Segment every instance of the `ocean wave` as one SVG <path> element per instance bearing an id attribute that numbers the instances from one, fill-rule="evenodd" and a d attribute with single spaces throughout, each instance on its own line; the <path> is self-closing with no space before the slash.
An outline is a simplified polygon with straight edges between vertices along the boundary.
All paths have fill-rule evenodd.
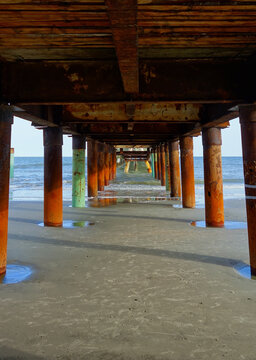
<path id="1" fill-rule="evenodd" d="M 229 183 L 240 184 L 244 184 L 244 179 L 240 178 L 242 179 L 239 178 L 233 179 L 226 178 L 228 179 L 223 178 L 223 182 L 224 184 Z M 204 180 L 202 179 L 195 179 L 195 184 L 204 184 Z"/>

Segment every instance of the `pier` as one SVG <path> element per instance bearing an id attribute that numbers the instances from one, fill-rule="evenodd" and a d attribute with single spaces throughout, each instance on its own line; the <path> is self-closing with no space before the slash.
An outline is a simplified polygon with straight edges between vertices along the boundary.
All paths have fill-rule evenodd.
<path id="1" fill-rule="evenodd" d="M 211 352 L 217 360 L 227 355 L 234 360 L 238 350 L 245 359 L 253 358 L 255 352 L 249 350 L 256 324 L 250 317 L 255 311 L 255 283 L 235 275 L 233 268 L 240 260 L 247 264 L 250 280 L 256 277 L 256 106 L 255 101 L 256 1 L 212 1 L 205 4 L 198 1 L 116 0 L 52 1 L 2 1 L 0 6 L 0 277 L 7 276 L 8 265 L 14 263 L 31 264 L 37 274 L 34 281 L 21 283 L 13 296 L 9 289 L 2 295 L 11 306 L 18 307 L 22 324 L 17 324 L 17 334 L 9 325 L 8 346 L 0 348 L 0 358 L 45 359 L 55 355 L 73 358 L 85 355 L 90 359 L 203 359 Z M 9 210 L 9 186 L 13 171 L 13 153 L 11 149 L 11 132 L 14 115 L 28 122 L 42 133 L 44 150 L 44 203 L 21 203 L 17 208 L 11 203 Z M 240 219 L 236 210 L 224 206 L 221 149 L 222 142 L 221 133 L 236 117 L 240 117 L 243 156 L 246 212 Z M 111 187 L 118 179 L 117 156 L 126 163 L 123 172 L 128 175 L 131 162 L 143 162 L 148 182 L 155 182 L 165 193 L 164 199 L 155 202 L 149 194 L 137 203 L 118 202 L 111 194 Z M 196 209 L 193 148 L 193 138 L 203 136 L 205 209 Z M 62 172 L 63 134 L 72 136 L 73 167 L 72 172 L 72 204 L 63 203 Z M 247 221 L 248 249 L 241 245 L 242 229 L 234 234 L 225 229 L 226 220 Z M 1 329 L 5 328 L 9 315 L 12 323 L 17 320 L 4 302 Z M 65 229 L 66 220 L 84 224 L 80 229 Z M 65 330 L 50 342 L 51 318 L 55 335 L 63 325 Z M 189 225 L 199 218 L 203 218 L 204 230 Z M 242 309 L 243 324 L 234 317 L 239 305 Z M 240 337 L 235 346 L 232 339 L 237 333 Z M 40 331 L 35 330 L 38 311 Z M 228 339 L 224 322 L 230 324 Z M 7 247 L 14 254 L 9 262 Z M 223 305 L 219 312 L 214 310 L 219 302 Z M 28 337 L 24 340 L 22 333 L 25 327 Z M 33 309 L 33 296 L 38 308 Z M 84 176 L 87 156 L 87 177 Z M 242 337 L 248 329 L 250 335 Z M 215 321 L 223 324 L 220 329 Z M 64 315 L 60 312 L 63 303 Z M 9 343 L 14 335 L 14 344 Z"/>

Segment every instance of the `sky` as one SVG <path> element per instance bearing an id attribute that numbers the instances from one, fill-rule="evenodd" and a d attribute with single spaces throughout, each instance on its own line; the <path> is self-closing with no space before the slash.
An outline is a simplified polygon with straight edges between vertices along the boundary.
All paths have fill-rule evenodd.
<path id="1" fill-rule="evenodd" d="M 36 156 L 38 157 L 43 156 L 43 130 L 38 130 L 32 127 L 30 122 L 16 117 L 14 117 L 14 123 L 12 129 L 12 146 L 15 150 L 15 156 L 23 157 L 24 156 Z M 222 156 L 242 156 L 239 119 L 230 120 L 230 127 L 222 130 Z M 72 156 L 72 138 L 64 134 L 63 141 L 63 156 Z M 202 137 L 198 136 L 197 138 L 194 138 L 194 156 L 203 156 L 202 141 Z"/>

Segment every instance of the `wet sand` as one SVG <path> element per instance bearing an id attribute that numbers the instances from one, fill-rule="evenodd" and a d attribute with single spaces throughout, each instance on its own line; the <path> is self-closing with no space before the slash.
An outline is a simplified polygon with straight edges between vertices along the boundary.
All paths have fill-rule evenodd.
<path id="1" fill-rule="evenodd" d="M 0 284 L 0 359 L 124 359 L 156 359 L 160 360 L 175 359 L 255 359 L 256 345 L 255 341 L 256 321 L 256 282 L 242 278 L 232 269 L 235 264 L 248 261 L 248 253 L 246 229 L 238 230 L 198 228 L 189 225 L 190 221 L 203 220 L 204 214 L 203 209 L 181 209 L 171 207 L 172 201 L 148 202 L 137 203 L 123 202 L 107 207 L 90 207 L 83 209 L 73 209 L 64 204 L 64 220 L 89 221 L 95 225 L 76 229 L 46 228 L 37 226 L 43 217 L 43 204 L 38 202 L 11 202 L 10 207 L 8 258 L 9 264 L 19 263 L 32 266 L 34 270 L 33 276 L 27 281 L 11 285 Z M 245 221 L 244 201 L 226 201 L 226 220 Z"/>

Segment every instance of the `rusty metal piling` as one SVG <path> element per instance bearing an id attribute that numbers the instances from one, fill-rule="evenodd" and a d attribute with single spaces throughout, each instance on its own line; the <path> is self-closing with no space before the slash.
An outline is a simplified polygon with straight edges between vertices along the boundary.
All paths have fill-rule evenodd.
<path id="1" fill-rule="evenodd" d="M 165 147 L 163 143 L 160 147 L 160 151 L 161 167 L 161 186 L 166 186 L 166 177 L 165 160 Z"/>
<path id="2" fill-rule="evenodd" d="M 104 152 L 104 160 L 105 158 L 104 162 L 105 164 L 104 168 L 105 182 L 105 186 L 108 186 L 109 184 L 109 159 L 110 155 L 109 152 L 109 148 L 107 144 L 105 144 L 104 149 L 105 147 Z"/>
<path id="3" fill-rule="evenodd" d="M 169 142 L 169 159 L 170 163 L 171 187 L 171 194 L 170 192 L 171 197 L 181 197 L 181 186 L 180 173 L 179 152 L 179 144 L 178 140 L 173 142 Z"/>
<path id="4" fill-rule="evenodd" d="M 62 187 L 62 151 L 63 137 L 61 128 L 53 127 L 48 127 L 43 130 L 44 142 L 44 225 L 47 226 L 58 227 L 62 226 L 63 220 Z"/>
<path id="5" fill-rule="evenodd" d="M 98 190 L 100 191 L 104 191 L 105 181 L 104 156 L 104 144 L 102 143 L 98 143 Z"/>
<path id="6" fill-rule="evenodd" d="M 182 204 L 184 208 L 195 208 L 195 191 L 194 172 L 193 149 L 193 137 L 189 136 L 180 138 L 181 158 L 181 168 L 182 190 Z"/>
<path id="7" fill-rule="evenodd" d="M 98 160 L 97 156 L 98 156 L 97 147 L 97 143 L 93 140 L 89 140 L 87 143 L 87 175 L 88 193 L 88 197 L 97 197 L 98 193 L 98 163 L 97 165 Z"/>
<path id="8" fill-rule="evenodd" d="M 222 168 L 221 147 L 222 143 L 221 136 L 221 128 L 204 128 L 202 132 L 203 149 L 204 163 L 204 179 L 205 201 L 205 216 L 206 226 L 217 227 L 224 227 L 224 212 L 223 189 Z"/>
<path id="9" fill-rule="evenodd" d="M 248 231 L 249 249 L 251 272 L 252 276 L 256 276 L 256 206 L 256 105 L 247 105 L 239 107 L 239 112 L 241 128 L 242 144 L 245 188 L 246 205 L 247 217 Z"/>
<path id="10" fill-rule="evenodd" d="M 11 133 L 11 127 L 13 120 L 12 109 L 8 106 L 2 105 L 0 108 L 0 275 L 6 273 L 7 255 L 8 224 L 9 197 L 9 186 L 10 164 L 10 155 Z"/>

